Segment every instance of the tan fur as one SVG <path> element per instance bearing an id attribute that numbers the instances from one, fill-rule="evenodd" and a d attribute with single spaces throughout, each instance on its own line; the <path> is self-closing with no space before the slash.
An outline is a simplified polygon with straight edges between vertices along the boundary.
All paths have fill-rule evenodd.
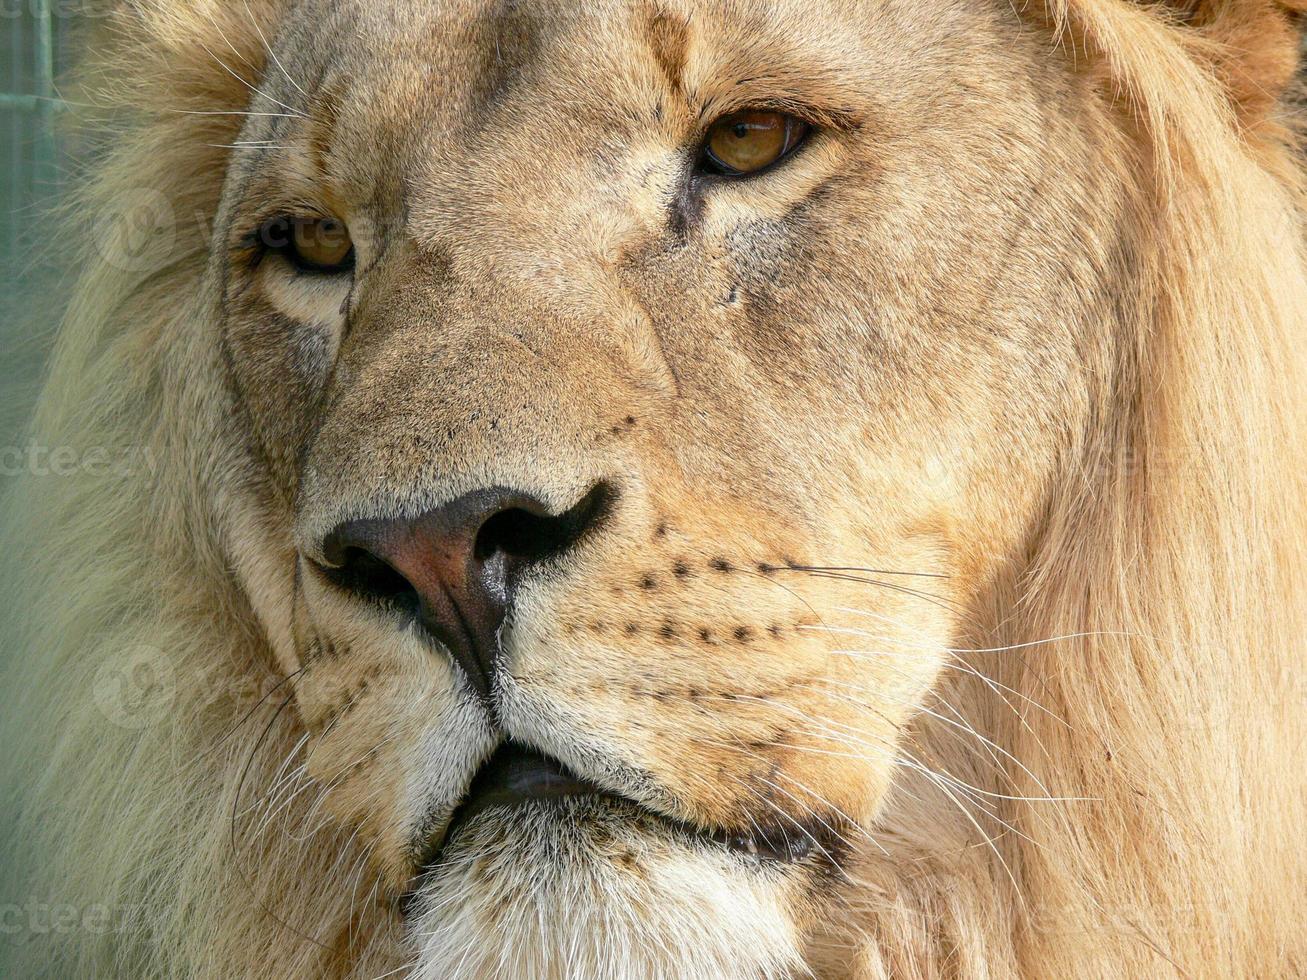
<path id="1" fill-rule="evenodd" d="M 1298 165 L 1284 92 L 1297 61 L 1294 14 L 1264 0 L 1164 4 L 1063 0 L 1017 14 L 1006 2 L 349 2 L 140 0 L 112 5 L 81 85 L 117 135 L 75 206 L 88 242 L 32 436 L 40 445 L 99 448 L 134 465 L 18 484 L 9 522 L 5 740 L 20 793 L 8 849 L 15 899 L 109 910 L 113 928 L 0 937 L 5 975 L 734 978 L 1294 976 L 1306 971 L 1302 679 L 1307 594 L 1303 323 L 1307 293 Z M 601 479 L 619 491 L 603 531 L 522 592 L 505 638 L 506 670 L 492 717 L 478 707 L 449 659 L 318 577 L 306 559 L 341 518 L 417 512 L 480 486 L 518 486 L 564 508 Z M 414 845 L 449 816 L 474 768 L 508 734 L 650 809 L 695 825 L 744 830 L 756 822 L 839 831 L 835 856 L 761 867 L 677 835 L 629 807 L 481 819 L 429 877 L 417 879 Z M 765 101 L 808 115 L 820 134 L 782 169 L 747 182 L 686 191 L 686 150 L 719 114 Z M 241 257 L 250 222 L 290 206 L 328 209 L 349 221 L 361 262 L 353 284 L 310 284 Z M 103 219 L 126 208 L 154 233 Z"/>

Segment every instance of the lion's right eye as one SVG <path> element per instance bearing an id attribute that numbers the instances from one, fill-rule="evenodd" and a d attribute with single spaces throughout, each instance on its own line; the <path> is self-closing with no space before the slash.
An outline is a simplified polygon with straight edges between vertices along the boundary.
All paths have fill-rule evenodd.
<path id="1" fill-rule="evenodd" d="M 748 110 L 725 116 L 714 122 L 707 135 L 703 150 L 702 166 L 709 172 L 728 177 L 741 177 L 760 172 L 775 164 L 796 150 L 809 135 L 810 125 L 795 116 L 776 111 Z"/>
<path id="2" fill-rule="evenodd" d="M 298 270 L 306 273 L 330 275 L 349 272 L 354 266 L 355 251 L 353 242 L 345 223 L 333 217 L 311 216 L 286 216 L 282 215 L 265 222 L 258 231 L 258 244 L 265 252 L 278 254 Z"/>

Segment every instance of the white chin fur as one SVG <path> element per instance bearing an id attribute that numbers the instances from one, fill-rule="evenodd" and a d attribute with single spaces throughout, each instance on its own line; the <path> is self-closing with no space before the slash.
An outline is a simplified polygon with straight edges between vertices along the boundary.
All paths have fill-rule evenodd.
<path id="1" fill-rule="evenodd" d="M 490 811 L 459 832 L 414 902 L 411 931 L 417 950 L 415 980 L 654 980 L 779 980 L 803 973 L 795 925 L 788 911 L 798 886 L 794 875 L 779 867 L 762 865 L 692 841 L 619 807 L 586 799 L 526 805 L 508 812 Z"/>

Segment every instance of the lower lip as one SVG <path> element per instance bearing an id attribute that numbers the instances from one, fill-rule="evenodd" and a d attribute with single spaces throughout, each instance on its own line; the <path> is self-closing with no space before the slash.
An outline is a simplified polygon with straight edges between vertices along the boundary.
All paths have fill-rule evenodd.
<path id="1" fill-rule="evenodd" d="M 805 859 L 817 845 L 806 835 L 796 838 L 785 834 L 757 831 L 752 834 L 741 834 L 720 830 L 703 829 L 650 810 L 627 798 L 601 792 L 557 794 L 555 799 L 565 796 L 602 802 L 612 807 L 629 810 L 632 820 L 648 821 L 652 825 L 686 839 L 723 848 L 736 855 L 759 861 L 793 863 Z M 483 812 L 493 809 L 510 810 L 546 801 L 550 798 L 544 796 L 510 803 L 490 803 L 476 807 L 475 814 L 457 817 L 445 835 L 445 842 L 452 840 L 457 831 Z"/>

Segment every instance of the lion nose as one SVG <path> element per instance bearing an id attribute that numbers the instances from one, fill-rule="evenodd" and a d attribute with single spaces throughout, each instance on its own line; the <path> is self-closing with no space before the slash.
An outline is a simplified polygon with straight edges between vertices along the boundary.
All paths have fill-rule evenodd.
<path id="1" fill-rule="evenodd" d="M 474 492 L 411 519 L 380 518 L 355 520 L 339 525 L 322 540 L 323 572 L 338 585 L 362 597 L 409 609 L 423 628 L 446 648 L 475 690 L 484 698 L 489 698 L 499 652 L 499 631 L 511 606 L 514 590 L 526 571 L 564 553 L 601 522 L 616 497 L 609 484 L 598 483 L 573 507 L 557 512 L 531 494 L 498 488 Z"/>

